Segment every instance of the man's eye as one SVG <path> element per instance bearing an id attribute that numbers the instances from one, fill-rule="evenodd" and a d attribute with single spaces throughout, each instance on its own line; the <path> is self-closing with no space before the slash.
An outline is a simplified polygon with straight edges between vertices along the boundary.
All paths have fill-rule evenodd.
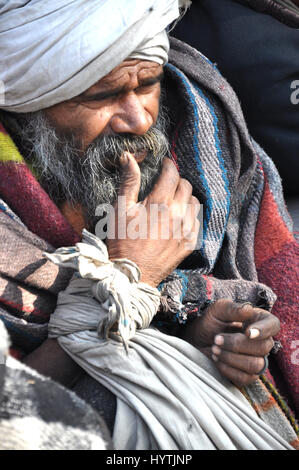
<path id="1" fill-rule="evenodd" d="M 95 103 L 102 103 L 102 102 L 110 100 L 116 97 L 118 95 L 106 95 L 108 96 L 96 97 L 92 98 L 94 97 L 92 97 L 88 100 L 87 101 Z"/>
<path id="2" fill-rule="evenodd" d="M 146 85 L 142 85 L 135 90 L 137 94 L 139 91 L 140 93 L 144 93 L 152 91 L 155 87 L 156 84 L 144 84 Z"/>
<path id="3" fill-rule="evenodd" d="M 114 96 L 98 97 L 91 97 L 83 101 L 84 102 L 80 103 L 86 107 L 92 108 L 94 109 L 98 107 L 104 103 L 104 104 L 110 102 L 114 99 L 115 99 L 117 95 L 112 95 Z"/>

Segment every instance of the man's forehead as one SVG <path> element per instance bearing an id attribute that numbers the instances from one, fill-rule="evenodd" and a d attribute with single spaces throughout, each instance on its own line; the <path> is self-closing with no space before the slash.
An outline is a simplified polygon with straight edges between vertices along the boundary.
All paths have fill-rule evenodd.
<path id="1" fill-rule="evenodd" d="M 142 81 L 160 76 L 163 72 L 163 66 L 162 66 L 155 62 L 135 59 L 127 60 L 124 61 L 116 67 L 108 74 L 97 82 L 91 87 L 83 93 L 83 94 L 100 89 L 102 90 L 116 88 L 116 87 L 129 85 L 130 81 L 142 82 Z"/>

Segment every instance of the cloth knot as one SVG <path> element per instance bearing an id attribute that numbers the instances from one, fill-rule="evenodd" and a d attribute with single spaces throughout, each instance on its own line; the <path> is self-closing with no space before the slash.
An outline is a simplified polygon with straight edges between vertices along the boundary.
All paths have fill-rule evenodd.
<path id="1" fill-rule="evenodd" d="M 142 329 L 148 327 L 157 311 L 160 303 L 160 295 L 159 290 L 140 282 L 140 270 L 135 263 L 127 259 L 117 259 L 110 262 L 107 247 L 99 238 L 83 229 L 83 240 L 74 247 L 60 248 L 53 253 L 44 253 L 44 255 L 54 263 L 66 267 L 76 269 L 75 281 L 78 282 L 78 277 L 89 282 L 91 295 L 101 304 L 101 311 L 105 313 L 99 316 L 99 321 L 97 330 L 100 337 L 111 338 L 122 341 L 127 349 L 128 342 L 135 334 L 137 328 Z"/>

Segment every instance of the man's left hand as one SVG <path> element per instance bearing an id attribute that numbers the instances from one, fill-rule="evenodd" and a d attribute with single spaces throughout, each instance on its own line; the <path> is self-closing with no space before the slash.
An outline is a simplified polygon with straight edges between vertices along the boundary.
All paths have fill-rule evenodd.
<path id="1" fill-rule="evenodd" d="M 206 355 L 212 358 L 221 374 L 239 387 L 247 386 L 258 378 L 265 364 L 264 357 L 269 354 L 274 345 L 273 337 L 279 332 L 280 324 L 278 318 L 266 311 L 248 304 L 239 304 L 227 299 L 220 299 L 207 308 L 203 316 L 190 323 L 185 330 L 184 339 L 200 349 Z"/>

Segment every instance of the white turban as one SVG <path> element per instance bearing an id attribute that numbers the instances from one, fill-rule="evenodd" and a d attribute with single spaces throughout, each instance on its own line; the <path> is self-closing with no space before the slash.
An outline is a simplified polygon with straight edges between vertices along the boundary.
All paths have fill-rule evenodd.
<path id="1" fill-rule="evenodd" d="M 167 61 L 169 45 L 165 28 L 179 16 L 179 6 L 189 4 L 187 0 L 6 0 L 0 2 L 0 83 L 4 92 L 0 104 L 1 109 L 17 112 L 33 112 L 72 98 L 80 94 L 110 72 L 126 58 L 138 58 L 152 60 L 162 65 Z"/>

